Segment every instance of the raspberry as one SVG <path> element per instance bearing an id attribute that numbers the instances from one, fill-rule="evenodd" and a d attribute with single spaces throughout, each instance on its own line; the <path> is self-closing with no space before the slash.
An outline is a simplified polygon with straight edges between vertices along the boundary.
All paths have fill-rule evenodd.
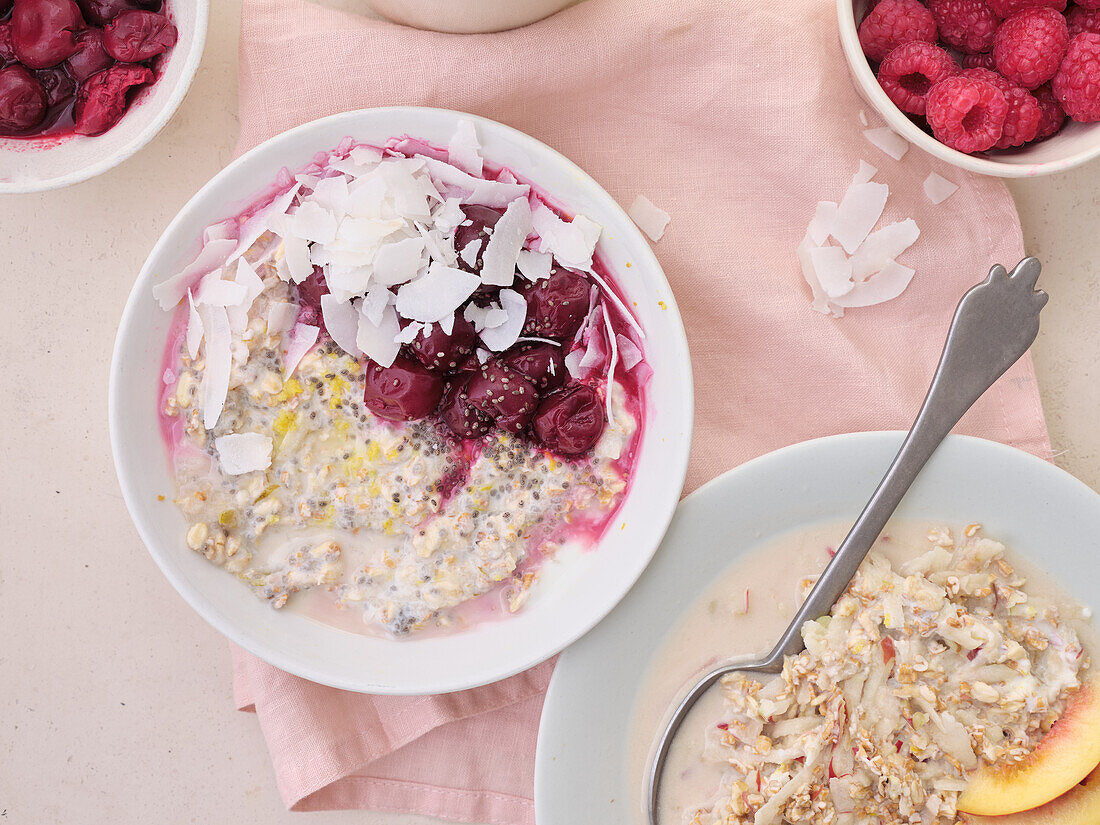
<path id="1" fill-rule="evenodd" d="M 1049 85 L 1045 85 L 1035 90 L 1033 94 L 1040 108 L 1041 115 L 1039 128 L 1035 140 L 1042 140 L 1058 132 L 1065 121 L 1066 115 L 1061 105 L 1055 97 Z"/>
<path id="2" fill-rule="evenodd" d="M 890 99 L 904 112 L 917 115 L 925 115 L 925 97 L 933 85 L 959 72 L 959 67 L 948 53 L 935 45 L 919 41 L 913 41 L 900 46 L 889 54 L 880 65 L 877 77 L 882 88 Z"/>
<path id="3" fill-rule="evenodd" d="M 997 31 L 993 51 L 998 70 L 1005 77 L 1028 89 L 1036 88 L 1054 77 L 1068 47 L 1069 35 L 1065 18 L 1053 9 L 1045 8 L 1032 8 L 1021 12 L 1005 21 Z"/>
<path id="4" fill-rule="evenodd" d="M 1083 32 L 1100 33 L 1100 9 L 1091 9 L 1075 5 L 1066 15 L 1069 33 L 1071 37 Z"/>
<path id="5" fill-rule="evenodd" d="M 1064 11 L 1067 5 L 1067 0 L 988 0 L 991 9 L 1001 20 L 1006 19 L 1026 9 L 1043 7 L 1053 9 L 1060 12 Z"/>
<path id="6" fill-rule="evenodd" d="M 1100 9 L 1100 0 L 1076 0 L 1075 6 L 1083 9 L 1090 10 Z"/>
<path id="7" fill-rule="evenodd" d="M 982 68 L 994 71 L 996 70 L 996 65 L 992 53 L 984 53 L 982 54 L 968 54 L 963 56 L 962 64 L 965 69 L 976 68 Z"/>
<path id="8" fill-rule="evenodd" d="M 1001 138 L 993 148 L 1004 149 L 1022 145 L 1035 139 L 1041 123 L 1041 109 L 1037 100 L 1026 90 L 993 71 L 980 68 L 961 71 L 962 76 L 985 81 L 999 89 L 1005 96 L 1008 108 Z"/>
<path id="9" fill-rule="evenodd" d="M 942 81 L 932 88 L 926 99 L 926 117 L 935 137 L 949 147 L 965 153 L 979 152 L 992 148 L 1001 137 L 1008 110 L 1008 104 L 1004 94 L 994 85 L 986 81 L 968 77 L 954 76 Z"/>
<path id="10" fill-rule="evenodd" d="M 1100 34 L 1083 33 L 1072 37 L 1065 57 L 1052 83 L 1052 92 L 1070 118 L 1081 122 L 1092 122 L 1100 120 Z"/>
<path id="11" fill-rule="evenodd" d="M 865 55 L 872 61 L 880 62 L 897 47 L 911 41 L 935 42 L 937 33 L 935 22 L 930 11 L 917 0 L 881 0 L 859 26 L 859 39 Z"/>
<path id="12" fill-rule="evenodd" d="M 996 30 L 999 24 L 998 19 L 984 0 L 930 0 L 929 8 L 936 23 L 941 41 L 968 54 L 988 52 L 992 49 Z"/>

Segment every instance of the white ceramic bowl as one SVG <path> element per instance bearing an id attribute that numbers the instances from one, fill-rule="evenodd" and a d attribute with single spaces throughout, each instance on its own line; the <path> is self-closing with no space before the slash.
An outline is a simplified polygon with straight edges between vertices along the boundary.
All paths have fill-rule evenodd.
<path id="1" fill-rule="evenodd" d="M 21 140 L 0 138 L 0 193 L 27 193 L 61 188 L 92 178 L 122 163 L 151 141 L 168 122 L 186 95 L 201 59 L 205 43 L 209 13 L 209 0 L 168 0 L 173 21 L 178 28 L 179 38 L 163 68 L 162 75 L 153 86 L 140 92 L 120 122 L 103 135 L 92 137 L 75 135 L 61 139 Z"/>
<path id="2" fill-rule="evenodd" d="M 892 129 L 923 150 L 952 165 L 981 174 L 1008 178 L 1027 177 L 1057 173 L 1080 165 L 1100 156 L 1100 123 L 1085 124 L 1067 120 L 1060 132 L 1050 138 L 1014 150 L 998 151 L 987 156 L 968 155 L 947 147 L 913 123 L 887 96 L 880 86 L 863 52 L 858 39 L 857 23 L 868 0 L 836 0 L 841 44 L 852 76 L 862 97 L 883 117 Z"/>
<path id="3" fill-rule="evenodd" d="M 684 330 L 670 288 L 648 244 L 617 203 L 576 165 L 535 139 L 495 122 L 474 117 L 485 157 L 507 166 L 546 191 L 567 210 L 588 215 L 606 228 L 599 248 L 647 332 L 646 354 L 655 374 L 649 386 L 648 418 L 633 484 L 618 514 L 597 549 L 548 563 L 529 603 L 517 615 L 451 635 L 397 640 L 346 633 L 289 612 L 273 610 L 233 576 L 205 561 L 185 546 L 186 521 L 172 502 L 174 487 L 166 448 L 158 427 L 157 392 L 170 317 L 155 304 L 150 291 L 156 275 L 174 272 L 196 255 L 203 227 L 232 215 L 274 180 L 280 168 L 301 169 L 320 151 L 332 149 L 346 136 L 375 144 L 408 133 L 445 146 L 463 114 L 437 109 L 389 108 L 344 113 L 297 127 L 253 149 L 218 174 L 181 210 L 154 247 L 133 288 L 120 324 L 110 374 L 109 413 L 114 460 L 127 505 L 147 548 L 175 588 L 211 624 L 235 642 L 278 667 L 317 682 L 361 692 L 412 694 L 447 692 L 491 682 L 522 671 L 554 655 L 593 627 L 624 595 L 648 563 L 674 512 L 686 471 L 693 415 L 691 370 Z"/>
<path id="4" fill-rule="evenodd" d="M 535 786 L 536 821 L 541 825 L 573 825 L 582 821 L 608 825 L 641 825 L 640 775 L 646 760 L 631 763 L 628 748 L 634 706 L 653 657 L 667 633 L 721 574 L 742 554 L 785 533 L 816 524 L 855 520 L 901 443 L 902 433 L 856 433 L 811 441 L 776 451 L 726 473 L 684 499 L 653 563 L 619 606 L 591 633 L 563 654 L 556 668 L 543 711 L 538 743 Z M 1049 462 L 998 443 L 953 435 L 938 450 L 902 504 L 897 517 L 956 525 L 981 521 L 988 535 L 1002 541 L 1056 579 L 1076 599 L 1096 610 L 1099 606 L 1100 556 L 1090 551 L 1100 530 L 1100 495 Z"/>

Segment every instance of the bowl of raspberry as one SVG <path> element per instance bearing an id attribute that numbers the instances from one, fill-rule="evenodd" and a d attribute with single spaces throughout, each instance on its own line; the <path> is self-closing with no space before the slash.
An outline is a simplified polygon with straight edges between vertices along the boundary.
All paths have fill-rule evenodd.
<path id="1" fill-rule="evenodd" d="M 1100 155 L 1100 37 L 1100 0 L 916 0 L 837 0 L 841 43 L 860 94 L 880 113 L 894 131 L 936 157 L 972 172 L 1003 177 L 1023 177 L 1054 173 L 1080 165 Z"/>
<path id="2" fill-rule="evenodd" d="M 80 182 L 113 168 L 142 148 L 164 127 L 186 95 L 203 53 L 209 11 L 208 0 L 0 0 L 0 194 L 51 190 Z"/>
<path id="3" fill-rule="evenodd" d="M 694 398 L 687 342 L 672 292 L 646 239 L 609 194 L 579 168 L 544 144 L 503 124 L 451 111 L 404 107 L 346 112 L 288 131 L 251 150 L 222 171 L 184 207 L 155 246 L 131 293 L 117 337 L 111 373 L 109 415 L 116 466 L 128 507 L 148 550 L 183 597 L 224 635 L 281 669 L 335 687 L 377 693 L 446 693 L 501 679 L 547 659 L 591 629 L 624 596 L 651 559 L 679 500 L 690 448 Z"/>

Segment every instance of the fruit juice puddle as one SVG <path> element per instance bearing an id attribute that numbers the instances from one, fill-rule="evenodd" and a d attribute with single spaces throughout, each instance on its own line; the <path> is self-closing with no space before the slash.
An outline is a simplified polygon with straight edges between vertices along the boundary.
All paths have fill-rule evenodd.
<path id="1" fill-rule="evenodd" d="M 735 562 L 688 610 L 656 651 L 635 705 L 628 750 L 632 821 L 644 823 L 644 775 L 664 718 L 683 689 L 721 660 L 743 656 L 750 660 L 769 652 L 786 628 L 799 603 L 800 581 L 819 574 L 848 530 L 849 524 L 832 523 L 794 532 L 757 547 Z M 704 758 L 710 732 L 724 717 L 724 698 L 718 685 L 705 693 L 684 721 L 672 745 L 664 771 L 658 814 L 658 825 L 677 825 L 688 820 L 690 814 L 714 801 L 725 776 L 725 764 Z M 899 520 L 891 523 L 874 549 L 898 566 L 929 547 L 925 537 L 933 525 Z M 1051 578 L 1011 552 L 1008 561 L 1026 577 L 1030 602 L 1070 606 L 1073 602 Z M 1089 654 L 1099 649 L 1096 627 L 1086 618 L 1074 617 L 1068 621 Z"/>
<path id="2" fill-rule="evenodd" d="M 469 176 L 443 161 L 449 151 L 405 138 L 379 148 L 346 142 L 293 177 L 285 171 L 263 199 L 208 231 L 203 256 L 212 244 L 249 247 L 250 253 L 194 283 L 177 309 L 165 356 L 162 423 L 180 486 L 177 502 L 189 520 L 188 545 L 248 583 L 260 597 L 330 625 L 361 633 L 440 632 L 512 614 L 530 598 L 546 560 L 596 545 L 629 491 L 645 418 L 644 387 L 650 374 L 641 351 L 641 334 L 595 250 L 594 222 L 553 211 L 541 194 L 501 167 L 485 162 L 481 176 Z M 383 216 L 388 208 L 416 210 L 426 186 L 441 190 L 417 228 Z M 491 208 L 452 197 L 474 182 L 493 198 L 506 191 L 510 199 Z M 388 281 L 409 245 L 426 260 L 414 277 Z M 587 263 L 573 269 L 558 262 L 577 254 L 578 238 L 590 244 Z M 219 313 L 238 327 L 211 352 Z M 363 279 L 360 247 L 375 243 L 369 278 Z M 230 375 L 210 379 L 206 367 L 224 357 Z M 155 287 L 169 295 L 163 307 L 177 300 L 175 278 Z M 197 329 L 204 343 L 192 352 L 191 332 Z M 380 332 L 388 312 L 396 334 Z M 382 240 L 366 241 L 382 222 Z"/>

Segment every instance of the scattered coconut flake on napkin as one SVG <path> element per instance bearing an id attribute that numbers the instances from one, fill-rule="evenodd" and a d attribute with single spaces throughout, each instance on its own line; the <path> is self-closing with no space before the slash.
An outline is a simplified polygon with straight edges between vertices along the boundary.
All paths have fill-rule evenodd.
<path id="1" fill-rule="evenodd" d="M 654 242 L 659 241 L 663 235 L 671 219 L 669 214 L 655 205 L 643 195 L 637 195 L 628 210 L 628 214 L 632 221 Z"/>
<path id="2" fill-rule="evenodd" d="M 906 219 L 875 229 L 881 219 L 889 194 L 888 185 L 871 181 L 877 171 L 873 166 L 862 161 L 840 203 L 822 201 L 817 204 L 805 236 L 796 251 L 803 275 L 812 292 L 812 309 L 841 318 L 845 308 L 866 307 L 896 298 L 906 289 L 915 272 L 895 260 L 915 243 L 921 233 L 914 220 Z M 830 238 L 840 244 L 831 245 Z"/>
<path id="3" fill-rule="evenodd" d="M 273 441 L 271 437 L 258 433 L 231 433 L 214 439 L 222 469 L 229 475 L 237 475 L 267 469 L 271 464 Z"/>
<path id="4" fill-rule="evenodd" d="M 936 173 L 932 172 L 925 180 L 923 186 L 926 195 L 933 204 L 938 205 L 953 195 L 958 189 L 957 185 Z"/>
<path id="5" fill-rule="evenodd" d="M 909 149 L 908 141 L 888 127 L 877 128 L 864 130 L 863 134 L 868 141 L 895 160 L 901 160 Z"/>

